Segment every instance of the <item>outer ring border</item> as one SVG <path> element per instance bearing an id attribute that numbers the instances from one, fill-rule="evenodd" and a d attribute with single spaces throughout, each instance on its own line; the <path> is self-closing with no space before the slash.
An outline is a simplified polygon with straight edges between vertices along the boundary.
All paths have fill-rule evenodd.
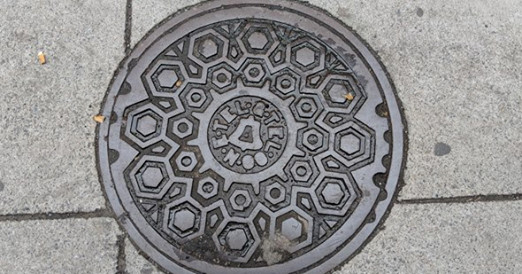
<path id="1" fill-rule="evenodd" d="M 404 109 L 389 75 L 377 54 L 364 39 L 359 36 L 354 30 L 328 12 L 306 2 L 300 2 L 293 0 L 268 0 L 264 2 L 260 0 L 217 0 L 213 1 L 206 1 L 178 10 L 156 25 L 141 39 L 119 64 L 111 80 L 100 107 L 100 114 L 106 117 L 111 117 L 111 110 L 106 107 L 112 106 L 117 96 L 118 88 L 123 82 L 127 73 L 129 63 L 134 59 L 137 51 L 142 51 L 146 42 L 152 42 L 168 29 L 167 22 L 176 17 L 180 20 L 190 18 L 192 12 L 199 13 L 198 9 L 205 10 L 219 7 L 223 5 L 246 4 L 276 5 L 305 12 L 316 18 L 324 20 L 332 29 L 345 31 L 357 39 L 349 41 L 361 54 L 372 69 L 374 74 L 377 79 L 389 110 L 390 119 L 395 122 L 391 124 L 392 134 L 392 157 L 386 185 L 388 196 L 385 200 L 378 203 L 375 208 L 376 218 L 380 221 L 364 225 L 351 242 L 344 246 L 343 250 L 358 239 L 359 244 L 351 254 L 347 255 L 341 250 L 319 265 L 312 269 L 307 269 L 308 273 L 323 273 L 339 269 L 361 251 L 374 237 L 390 213 L 394 204 L 397 200 L 398 194 L 404 183 L 404 171 L 406 167 L 408 146 L 407 123 L 403 113 Z M 95 135 L 95 146 L 96 164 L 98 175 L 106 200 L 111 206 L 122 229 L 132 236 L 131 241 L 146 253 L 146 257 L 151 260 L 150 256 L 155 256 L 157 264 L 163 269 L 176 269 L 177 273 L 193 273 L 166 258 L 147 241 L 127 218 L 126 213 L 117 194 L 110 176 L 109 164 L 102 168 L 101 160 L 108 162 L 108 150 L 106 136 L 102 137 L 100 133 L 109 131 L 109 118 L 105 122 L 97 125 Z"/>

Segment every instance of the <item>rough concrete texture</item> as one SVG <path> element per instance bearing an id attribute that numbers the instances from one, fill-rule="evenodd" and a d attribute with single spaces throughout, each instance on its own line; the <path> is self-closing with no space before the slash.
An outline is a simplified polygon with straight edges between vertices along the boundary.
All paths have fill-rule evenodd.
<path id="1" fill-rule="evenodd" d="M 519 236 L 522 232 L 522 201 L 514 202 L 492 202 L 461 204 L 424 204 L 420 205 L 406 204 L 396 205 L 386 222 L 384 230 L 378 232 L 375 238 L 364 247 L 361 252 L 348 263 L 334 273 L 337 274 L 360 273 L 516 273 L 522 266 L 520 259 L 522 252 L 522 240 Z M 133 245 L 127 242 L 126 249 L 127 272 L 132 273 L 162 273 L 136 251 Z"/>
<path id="2" fill-rule="evenodd" d="M 155 274 L 164 273 L 155 266 L 141 255 L 139 253 L 132 243 L 127 239 L 125 242 L 125 250 L 126 268 L 126 272 L 130 274 Z"/>
<path id="3" fill-rule="evenodd" d="M 325 9 L 349 25 L 376 50 L 390 73 L 404 106 L 409 129 L 409 148 L 407 170 L 405 176 L 406 184 L 400 198 L 443 197 L 483 194 L 496 194 L 522 192 L 522 148 L 522 91 L 522 53 L 522 3 L 517 0 L 485 1 L 378 1 L 310 0 L 309 3 Z M 133 41 L 137 41 L 152 27 L 174 11 L 200 1 L 194 0 L 187 2 L 162 0 L 158 1 L 133 1 Z M 439 156 L 434 153 L 436 143 L 444 143 L 451 148 L 451 153 Z"/>
<path id="4" fill-rule="evenodd" d="M 133 1 L 132 6 L 133 16 L 131 44 L 133 46 L 155 25 L 163 20 L 170 15 L 186 7 L 202 2 L 202 0 L 186 0 L 182 1 L 176 0 L 156 0 L 152 1 L 146 0 L 148 1 Z"/>
<path id="5" fill-rule="evenodd" d="M 97 113 L 112 75 L 123 55 L 123 37 L 125 21 L 125 1 L 61 1 L 55 0 L 33 1 L 1 1 L 0 2 L 0 84 L 0 189 L 0 214 L 47 212 L 91 211 L 105 206 L 95 166 L 94 142 L 95 124 L 91 117 Z M 39 65 L 37 55 L 39 51 L 43 51 L 47 56 L 48 64 Z"/>
<path id="6" fill-rule="evenodd" d="M 119 230 L 115 220 L 108 218 L 93 219 L 43 220 L 34 221 L 6 222 L 0 223 L 0 273 L 115 273 L 118 250 L 116 243 Z"/>
<path id="7" fill-rule="evenodd" d="M 385 229 L 379 232 L 375 238 L 351 261 L 335 274 L 360 273 L 519 273 L 522 266 L 520 258 L 522 251 L 522 239 L 520 235 L 522 231 L 522 201 L 508 203 L 498 202 L 458 204 L 396 205 L 385 224 Z"/>

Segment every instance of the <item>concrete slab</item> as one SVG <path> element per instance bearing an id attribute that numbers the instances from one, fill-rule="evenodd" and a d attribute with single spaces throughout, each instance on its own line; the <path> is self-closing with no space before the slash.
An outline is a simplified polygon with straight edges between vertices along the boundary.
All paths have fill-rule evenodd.
<path id="1" fill-rule="evenodd" d="M 173 13 L 189 6 L 202 2 L 202 0 L 186 0 L 182 1 L 176 0 L 157 0 L 151 1 L 147 0 L 143 1 L 132 1 L 132 30 L 131 45 L 132 47 L 155 25 Z"/>
<path id="2" fill-rule="evenodd" d="M 520 235 L 522 231 L 522 201 L 514 202 L 494 202 L 459 204 L 396 205 L 385 224 L 385 229 L 379 232 L 375 238 L 349 263 L 335 274 L 354 273 L 516 273 L 520 271 L 522 264 L 520 257 L 522 253 L 522 239 Z"/>
<path id="3" fill-rule="evenodd" d="M 5 222 L 0 223 L 0 273 L 115 273 L 118 250 L 116 243 L 119 230 L 115 220 L 108 218 L 92 219 L 42 220 L 35 221 Z"/>
<path id="4" fill-rule="evenodd" d="M 155 266 L 138 252 L 138 251 L 131 242 L 127 239 L 125 242 L 125 250 L 126 272 L 130 274 L 157 274 L 164 273 Z"/>
<path id="5" fill-rule="evenodd" d="M 125 20 L 125 1 L 99 1 L 95 0 L 79 1 L 65 1 L 51 0 L 35 1 L 24 0 L 20 1 L 0 1 L 0 80 L 0 171 L 0 214 L 51 212 L 91 211 L 105 206 L 95 166 L 94 141 L 95 124 L 91 117 L 97 113 L 113 72 L 124 54 L 123 39 Z M 40 65 L 36 55 L 41 50 L 47 55 L 48 64 Z"/>
<path id="6" fill-rule="evenodd" d="M 353 28 L 378 52 L 389 71 L 404 105 L 409 128 L 409 152 L 405 184 L 400 198 L 442 197 L 483 194 L 501 194 L 522 192 L 522 151 L 522 116 L 519 112 L 522 106 L 522 76 L 522 55 L 519 50 L 522 46 L 522 6 L 517 0 L 485 1 L 476 2 L 466 1 L 435 2 L 426 0 L 413 2 L 395 1 L 368 1 L 310 0 L 311 4 L 324 8 Z M 183 7 L 199 1 L 193 0 L 188 3 L 172 0 L 160 1 L 135 1 L 133 11 L 133 41 L 137 41 L 149 29 L 168 15 Z"/>
<path id="7" fill-rule="evenodd" d="M 522 200 L 512 202 L 488 202 L 461 204 L 424 204 L 420 205 L 406 204 L 396 205 L 385 223 L 385 227 L 365 248 L 348 263 L 335 272 L 336 274 L 361 273 L 516 273 L 522 266 L 519 254 L 522 254 L 522 240 L 519 236 L 522 232 Z M 135 250 L 133 245 L 128 242 L 126 246 L 126 264 L 128 273 L 162 273 Z"/>
<path id="8" fill-rule="evenodd" d="M 324 1 L 311 1 L 320 4 L 355 29 L 378 52 L 389 71 L 404 105 L 409 128 L 409 149 L 406 176 L 401 198 L 438 197 L 484 194 L 522 193 L 522 127 L 522 116 L 520 112 L 522 105 L 522 78 L 520 72 L 522 68 L 522 6 L 518 0 L 484 1 L 417 1 L 413 2 L 395 1 Z"/>

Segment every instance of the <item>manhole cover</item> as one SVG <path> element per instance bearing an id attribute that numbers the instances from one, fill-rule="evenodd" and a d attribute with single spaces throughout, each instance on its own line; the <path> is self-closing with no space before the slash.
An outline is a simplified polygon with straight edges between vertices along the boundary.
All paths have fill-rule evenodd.
<path id="1" fill-rule="evenodd" d="M 403 124 L 399 107 L 389 80 L 380 64 L 361 40 L 343 24 L 318 10 L 298 3 L 284 2 L 272 5 L 254 1 L 212 1 L 177 14 L 157 26 L 127 57 L 116 74 L 104 103 L 102 114 L 110 119 L 99 126 L 98 141 L 99 167 L 107 195 L 120 221 L 133 241 L 152 259 L 173 273 L 197 272 L 210 273 L 258 273 L 325 272 L 344 262 L 362 246 L 386 213 L 394 197 L 402 167 L 404 143 Z"/>

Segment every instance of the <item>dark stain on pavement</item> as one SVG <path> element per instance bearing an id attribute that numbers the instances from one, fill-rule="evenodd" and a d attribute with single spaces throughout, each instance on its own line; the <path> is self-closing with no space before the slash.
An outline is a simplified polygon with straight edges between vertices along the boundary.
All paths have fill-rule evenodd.
<path id="1" fill-rule="evenodd" d="M 437 156 L 443 156 L 450 153 L 451 151 L 451 147 L 447 144 L 440 142 L 436 144 L 435 145 L 434 150 L 434 154 Z"/>

